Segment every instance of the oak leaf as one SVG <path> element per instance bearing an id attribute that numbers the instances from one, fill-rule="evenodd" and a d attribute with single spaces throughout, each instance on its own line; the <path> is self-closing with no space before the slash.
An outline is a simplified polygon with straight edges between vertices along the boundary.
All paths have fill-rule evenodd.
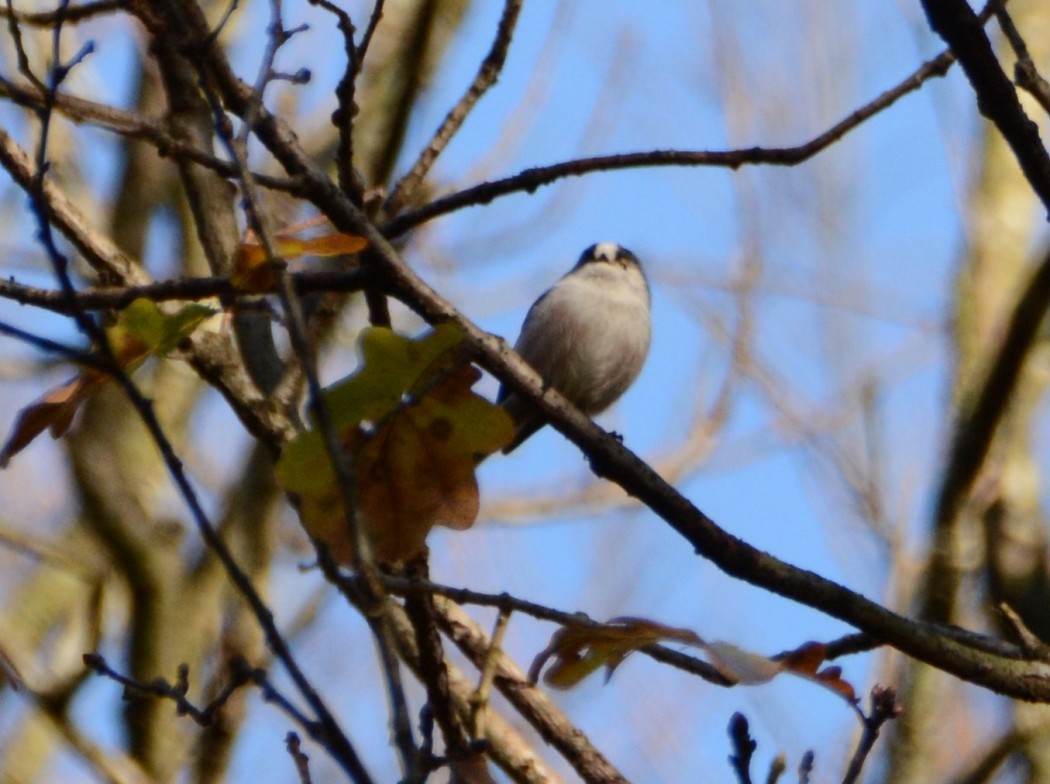
<path id="1" fill-rule="evenodd" d="M 336 434 L 352 471 L 356 496 L 355 523 L 362 526 L 379 560 L 402 561 L 418 553 L 433 525 L 462 529 L 471 527 L 479 511 L 479 496 L 475 474 L 476 456 L 495 452 L 513 438 L 513 424 L 504 411 L 470 390 L 481 374 L 463 356 L 463 335 L 455 325 L 445 324 L 414 341 L 385 328 L 369 328 L 361 334 L 362 368 L 326 390 L 324 396 Z M 297 496 L 301 518 L 308 532 L 326 544 L 335 558 L 345 564 L 353 561 L 351 527 L 343 508 L 343 496 L 321 434 L 315 427 L 301 434 L 287 446 L 277 466 L 277 476 L 284 489 Z"/>

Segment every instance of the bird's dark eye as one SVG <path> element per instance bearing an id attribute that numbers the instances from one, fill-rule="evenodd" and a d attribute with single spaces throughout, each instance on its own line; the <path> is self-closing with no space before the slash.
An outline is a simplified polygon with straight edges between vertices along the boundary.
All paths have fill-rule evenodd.
<path id="1" fill-rule="evenodd" d="M 578 264 L 582 265 L 589 262 L 597 261 L 598 259 L 597 253 L 598 249 L 598 244 L 594 244 L 586 249 L 581 255 Z"/>

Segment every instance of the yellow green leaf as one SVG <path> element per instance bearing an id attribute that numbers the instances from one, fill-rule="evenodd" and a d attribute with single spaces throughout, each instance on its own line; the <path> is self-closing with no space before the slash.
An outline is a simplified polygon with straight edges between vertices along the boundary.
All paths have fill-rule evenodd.
<path id="1" fill-rule="evenodd" d="M 591 674 L 604 666 L 608 678 L 616 668 L 631 652 L 666 639 L 674 640 L 697 646 L 704 644 L 691 630 L 667 626 L 644 618 L 621 617 L 597 627 L 564 627 L 555 632 L 547 648 L 537 656 L 530 669 L 530 678 L 535 681 L 548 661 L 554 659 L 544 675 L 544 682 L 556 688 L 566 689 L 576 685 Z"/>
<path id="2" fill-rule="evenodd" d="M 170 315 L 163 313 L 155 302 L 139 297 L 120 313 L 116 324 L 106 332 L 111 348 L 123 367 L 130 369 L 150 356 L 168 354 L 204 320 L 215 313 L 214 309 L 195 303 L 189 303 Z"/>

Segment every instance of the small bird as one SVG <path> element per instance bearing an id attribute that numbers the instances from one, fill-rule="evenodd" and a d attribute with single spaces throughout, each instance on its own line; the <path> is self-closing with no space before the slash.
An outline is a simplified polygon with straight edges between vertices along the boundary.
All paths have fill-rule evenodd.
<path id="1" fill-rule="evenodd" d="M 628 389 L 641 371 L 649 350 L 651 334 L 650 295 L 648 283 L 636 255 L 615 243 L 601 242 L 585 250 L 574 267 L 531 305 L 514 348 L 541 376 L 545 386 L 556 389 L 588 416 L 596 415 L 609 407 Z M 516 427 L 515 438 L 501 451 L 509 453 L 545 424 L 543 417 L 524 399 L 504 385 L 500 389 L 497 400 L 514 420 Z"/>

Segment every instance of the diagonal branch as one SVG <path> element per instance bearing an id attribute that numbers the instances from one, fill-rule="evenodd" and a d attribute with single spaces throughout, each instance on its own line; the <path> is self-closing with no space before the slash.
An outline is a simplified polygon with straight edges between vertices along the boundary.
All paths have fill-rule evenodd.
<path id="1" fill-rule="evenodd" d="M 948 457 L 936 498 L 934 521 L 935 531 L 944 531 L 950 528 L 962 509 L 968 494 L 990 450 L 994 437 L 1016 389 L 1026 359 L 1037 338 L 1050 306 L 1050 252 L 1039 265 L 1013 310 L 1001 342 L 993 353 L 994 361 L 980 387 L 973 396 L 963 402 L 958 413 Z M 946 607 L 955 595 L 959 577 L 948 558 L 935 555 L 931 562 L 926 584 L 940 587 L 926 598 L 923 617 L 939 620 L 947 619 Z"/>
<path id="2" fill-rule="evenodd" d="M 504 65 L 523 0 L 505 0 L 504 8 L 492 46 L 482 63 L 472 83 L 457 103 L 448 113 L 440 126 L 411 169 L 397 184 L 384 206 L 386 214 L 396 214 L 412 197 L 438 157 L 462 125 L 470 112 L 487 90 L 495 84 Z"/>
<path id="3" fill-rule="evenodd" d="M 149 279 L 139 264 L 122 251 L 105 235 L 90 225 L 85 217 L 52 180 L 46 179 L 42 186 L 42 199 L 38 209 L 44 210 L 47 217 L 77 249 L 105 282 L 117 282 L 135 284 L 146 283 Z M 33 189 L 35 173 L 32 158 L 0 127 L 0 164 L 26 193 L 30 193 Z"/>
<path id="4" fill-rule="evenodd" d="M 1050 160 L 1041 138 L 1037 124 L 1026 115 L 1013 85 L 1001 67 L 979 17 L 964 0 L 923 0 L 923 5 L 932 29 L 943 38 L 957 57 L 975 92 L 979 111 L 995 124 L 1014 153 L 1026 177 L 1046 209 L 1050 212 Z"/>
<path id="5" fill-rule="evenodd" d="M 595 473 L 616 483 L 638 498 L 690 542 L 698 553 L 732 576 L 813 607 L 842 620 L 916 658 L 926 661 L 962 678 L 1028 700 L 1050 700 L 1050 663 L 1024 661 L 1019 650 L 1011 654 L 945 634 L 943 627 L 911 621 L 834 582 L 776 559 L 726 532 L 654 472 L 646 463 L 580 413 L 553 389 L 545 389 L 540 379 L 502 340 L 477 328 L 406 267 L 383 237 L 351 205 L 343 204 L 331 217 L 337 227 L 367 236 L 399 296 L 430 321 L 452 320 L 464 330 L 483 367 L 530 398 L 555 427 L 585 452 Z"/>
<path id="6" fill-rule="evenodd" d="M 191 161 L 228 178 L 237 177 L 237 171 L 234 164 L 209 153 L 188 142 L 176 138 L 158 121 L 141 114 L 64 93 L 55 97 L 54 108 L 74 123 L 87 123 L 127 138 L 147 142 L 163 157 Z M 37 87 L 16 84 L 0 75 L 0 97 L 6 97 L 17 105 L 34 110 L 43 105 L 44 96 Z M 253 176 L 260 185 L 272 190 L 297 193 L 298 185 L 294 180 L 253 172 Z"/>

